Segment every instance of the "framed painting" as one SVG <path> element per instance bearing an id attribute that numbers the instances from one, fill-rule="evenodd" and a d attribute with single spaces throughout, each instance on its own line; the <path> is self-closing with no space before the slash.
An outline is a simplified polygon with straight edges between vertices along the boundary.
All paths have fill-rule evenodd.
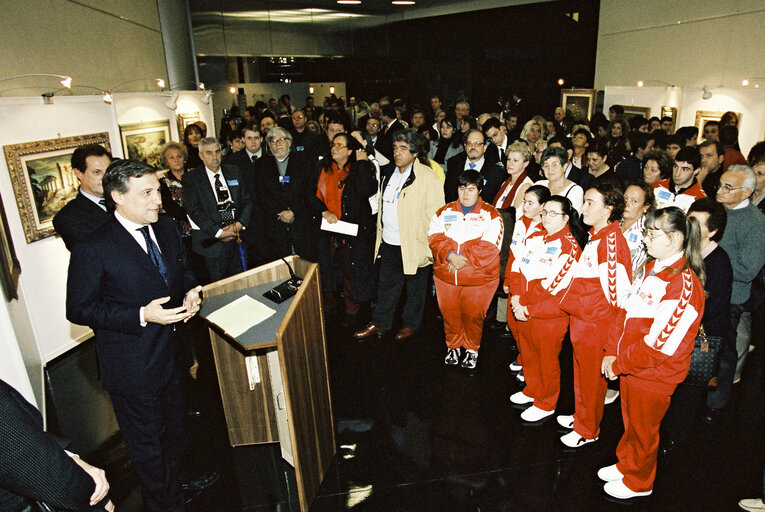
<path id="1" fill-rule="evenodd" d="M 701 142 L 706 139 L 703 138 L 704 127 L 708 121 L 720 121 L 723 116 L 726 112 L 718 111 L 696 111 L 696 118 L 695 125 L 699 130 L 698 141 Z M 738 121 L 736 126 L 740 129 L 742 113 L 735 112 Z"/>
<path id="2" fill-rule="evenodd" d="M 0 197 L 0 214 L 1 218 L 0 231 L 0 280 L 7 301 L 14 299 L 18 299 L 18 282 L 21 270 L 20 265 L 15 252 L 2 199 Z"/>
<path id="3" fill-rule="evenodd" d="M 585 119 L 590 119 L 594 111 L 597 90 L 593 89 L 563 89 L 561 92 L 561 105 L 573 118 L 578 120 Z"/>
<path id="4" fill-rule="evenodd" d="M 178 128 L 179 139 L 183 139 L 185 129 L 189 125 L 201 120 L 200 113 L 198 112 L 194 112 L 192 113 L 181 113 L 177 114 Z"/>
<path id="5" fill-rule="evenodd" d="M 164 144 L 170 140 L 170 121 L 165 119 L 157 121 L 120 125 L 120 131 L 124 153 L 127 158 L 141 161 L 157 169 L 163 168 L 161 149 Z"/>
<path id="6" fill-rule="evenodd" d="M 651 109 L 650 107 L 630 106 L 623 105 L 624 109 L 624 116 L 628 121 L 633 118 L 638 117 L 650 118 Z"/>
<path id="7" fill-rule="evenodd" d="M 30 142 L 4 146 L 4 152 L 27 244 L 54 235 L 52 219 L 67 202 L 76 196 L 79 184 L 71 165 L 71 155 L 77 147 L 87 144 L 99 144 L 111 151 L 108 132 Z"/>

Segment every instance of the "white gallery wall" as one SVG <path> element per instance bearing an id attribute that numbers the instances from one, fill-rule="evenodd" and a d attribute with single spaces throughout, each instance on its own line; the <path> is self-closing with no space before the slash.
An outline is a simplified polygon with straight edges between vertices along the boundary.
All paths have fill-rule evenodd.
<path id="1" fill-rule="evenodd" d="M 69 324 L 65 316 L 66 281 L 69 253 L 60 237 L 53 236 L 30 243 L 26 242 L 24 231 L 6 160 L 3 156 L 0 160 L 0 192 L 16 252 L 21 268 L 18 291 L 20 299 L 5 302 L 5 311 L 0 312 L 0 377 L 21 390 L 31 389 L 38 404 L 43 404 L 43 366 L 49 361 L 71 349 L 90 336 L 90 328 Z M 114 94 L 113 104 L 104 103 L 100 95 L 54 97 L 53 105 L 45 105 L 40 97 L 0 98 L 0 146 L 104 132 L 109 134 L 111 151 L 115 157 L 123 157 L 119 125 L 162 120 L 169 120 L 172 140 L 179 140 L 176 114 L 198 112 L 202 121 L 213 127 L 213 104 L 209 93 L 200 91 L 177 92 L 177 110 L 172 110 L 165 104 L 173 97 L 170 92 Z M 14 362 L 23 361 L 27 382 Z"/>

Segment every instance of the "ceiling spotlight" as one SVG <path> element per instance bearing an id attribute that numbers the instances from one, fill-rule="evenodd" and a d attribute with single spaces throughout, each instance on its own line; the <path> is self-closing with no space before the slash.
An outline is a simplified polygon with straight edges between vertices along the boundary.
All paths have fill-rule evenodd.
<path id="1" fill-rule="evenodd" d="M 156 81 L 156 83 L 159 88 L 163 88 L 165 87 L 165 83 L 164 79 L 158 78 L 154 80 Z"/>
<path id="2" fill-rule="evenodd" d="M 641 87 L 641 88 L 645 85 L 644 81 L 640 80 L 637 83 L 637 87 Z"/>
<path id="3" fill-rule="evenodd" d="M 202 98 L 202 102 L 205 104 L 209 104 L 210 102 L 210 98 L 212 94 L 212 92 L 208 90 Z"/>
<path id="4" fill-rule="evenodd" d="M 314 94 L 314 90 L 315 90 L 313 86 L 309 86 L 309 94 Z"/>
<path id="5" fill-rule="evenodd" d="M 394 5 L 414 5 L 416 1 L 412 0 L 393 0 L 391 3 Z"/>
<path id="6" fill-rule="evenodd" d="M 203 82 L 199 82 L 198 84 L 198 88 L 201 90 L 205 90 L 205 84 Z"/>
<path id="7" fill-rule="evenodd" d="M 113 97 L 110 91 L 105 91 L 102 96 L 102 100 L 106 103 L 112 103 Z"/>
<path id="8" fill-rule="evenodd" d="M 562 78 L 559 78 L 557 81 L 557 82 L 559 86 L 563 86 L 565 82 L 566 81 Z"/>
<path id="9" fill-rule="evenodd" d="M 744 79 L 742 82 L 742 86 L 748 86 L 750 83 L 751 82 L 747 79 Z"/>
<path id="10" fill-rule="evenodd" d="M 61 80 L 60 83 L 66 88 L 70 89 L 71 88 L 72 78 L 69 76 L 67 76 Z"/>
<path id="11" fill-rule="evenodd" d="M 231 94 L 236 94 L 237 91 L 235 87 L 231 87 L 230 86 L 229 91 Z"/>
<path id="12" fill-rule="evenodd" d="M 334 86 L 330 86 L 329 90 L 331 95 L 335 93 L 335 88 Z"/>
<path id="13" fill-rule="evenodd" d="M 361 4 L 361 0 L 337 0 L 338 5 L 339 4 L 352 5 Z"/>
<path id="14" fill-rule="evenodd" d="M 703 88 L 702 99 L 707 100 L 711 98 L 712 96 L 712 92 L 709 90 L 708 86 L 704 85 Z"/>

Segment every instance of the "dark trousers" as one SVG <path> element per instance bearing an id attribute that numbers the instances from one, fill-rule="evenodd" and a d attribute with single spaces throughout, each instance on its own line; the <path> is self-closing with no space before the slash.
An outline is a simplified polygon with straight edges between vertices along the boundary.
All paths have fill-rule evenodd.
<path id="1" fill-rule="evenodd" d="M 211 282 L 214 282 L 239 273 L 243 271 L 240 254 L 236 242 L 233 241 L 229 242 L 217 242 L 222 244 L 224 249 L 223 253 L 215 257 L 209 256 L 205 256 L 205 263 L 208 270 Z"/>
<path id="2" fill-rule="evenodd" d="M 113 409 L 133 467 L 140 480 L 146 508 L 150 512 L 182 512 L 184 508 L 184 500 L 180 485 L 180 466 L 186 443 L 183 422 L 183 396 L 180 370 L 176 370 L 171 381 L 163 388 L 152 393 L 132 395 L 128 394 L 110 393 Z"/>
<path id="3" fill-rule="evenodd" d="M 422 321 L 430 273 L 430 266 L 418 268 L 417 272 L 413 275 L 404 275 L 400 246 L 394 246 L 382 242 L 379 251 L 379 277 L 377 303 L 371 320 L 374 325 L 384 330 L 388 330 L 392 328 L 397 305 L 401 296 L 402 288 L 406 283 L 406 301 L 403 313 L 403 326 L 418 331 Z"/>
<path id="4" fill-rule="evenodd" d="M 727 406 L 731 395 L 738 357 L 736 349 L 736 330 L 742 314 L 744 310 L 742 305 L 731 304 L 731 329 L 727 336 L 723 337 L 723 344 L 721 348 L 721 354 L 720 365 L 718 373 L 718 383 L 716 388 L 707 395 L 707 404 L 710 409 L 721 409 Z"/>

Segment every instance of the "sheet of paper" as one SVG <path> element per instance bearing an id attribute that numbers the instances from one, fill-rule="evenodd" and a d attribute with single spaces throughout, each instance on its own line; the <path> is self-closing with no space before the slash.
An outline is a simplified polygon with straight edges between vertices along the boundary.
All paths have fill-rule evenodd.
<path id="1" fill-rule="evenodd" d="M 273 315 L 276 311 L 247 295 L 245 295 L 208 315 L 207 319 L 219 326 L 232 337 L 236 337 Z"/>
<path id="2" fill-rule="evenodd" d="M 330 224 L 326 219 L 322 218 L 321 229 L 327 231 L 353 236 L 357 236 L 358 230 L 358 224 L 346 222 L 340 220 L 333 224 Z"/>

